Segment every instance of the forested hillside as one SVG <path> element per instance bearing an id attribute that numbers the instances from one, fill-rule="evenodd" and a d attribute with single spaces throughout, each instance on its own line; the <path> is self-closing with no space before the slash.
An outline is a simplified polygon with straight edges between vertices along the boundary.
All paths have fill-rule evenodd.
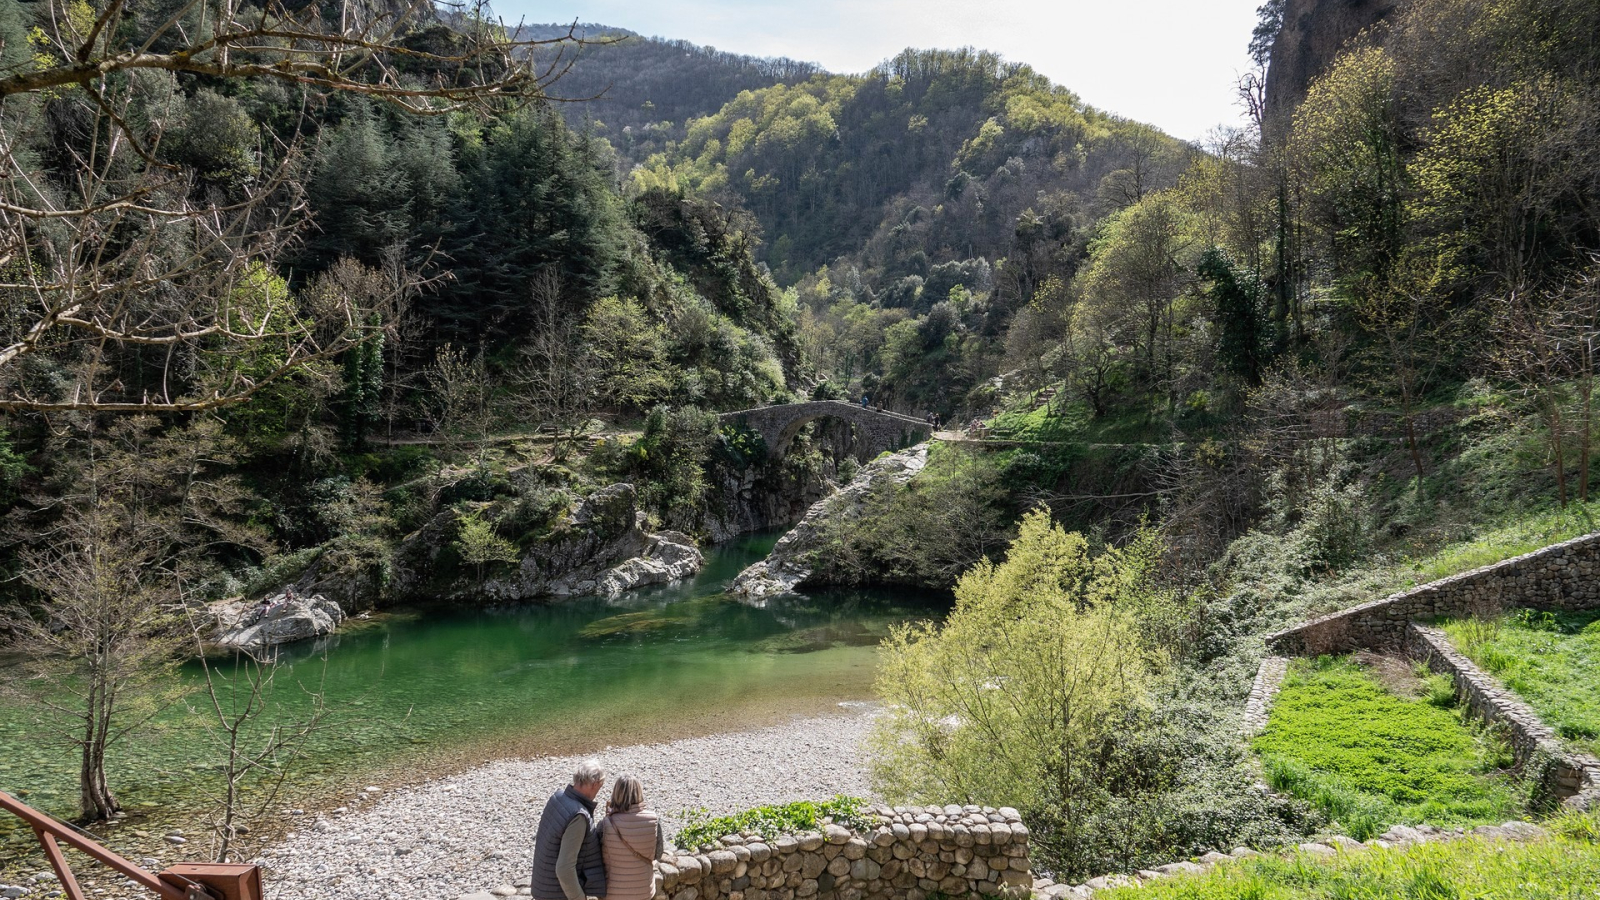
<path id="1" fill-rule="evenodd" d="M 1409 767 L 1332 710 L 1332 689 L 1315 691 L 1305 706 L 1324 731 L 1268 767 L 1271 795 L 1250 789 L 1259 776 L 1226 749 L 1271 631 L 1592 530 L 1595 348 L 1600 337 L 1600 40 L 1600 6 L 1563 0 L 1412 0 L 1332 54 L 1297 106 L 1262 140 L 1262 121 L 1213 141 L 1163 184 L 1113 208 L 1087 231 L 1080 257 L 1037 284 L 1011 318 L 996 391 L 978 441 L 942 446 L 912 484 L 870 494 L 857 517 L 819 539 L 815 581 L 955 582 L 959 609 L 943 629 L 907 630 L 891 642 L 893 674 L 879 684 L 906 712 L 886 736 L 884 779 L 913 797 L 933 796 L 901 782 L 996 778 L 1036 805 L 1039 842 L 1074 877 L 1143 868 L 1152 862 L 1324 828 L 1361 837 L 1383 822 L 1449 819 L 1453 787 L 1401 788 L 1382 779 Z M 954 532 L 971 548 L 1015 537 L 1004 565 L 976 564 L 957 580 L 940 554 Z M 1526 771 L 1495 761 L 1473 763 L 1480 790 L 1527 792 Z M 1307 764 L 1309 742 L 1372 753 L 1375 777 L 1360 783 L 1354 762 Z M 1269 48 L 1286 6 L 1340 15 L 1343 4 L 1264 4 L 1258 49 Z M 992 689 L 1029 708 L 1014 719 L 956 708 Z M 1348 664 L 1361 688 L 1383 697 L 1383 662 L 1354 656 Z M 1067 719 L 1053 685 L 1072 684 L 1073 704 L 1106 704 L 1086 721 Z M 945 714 L 978 718 L 999 731 L 942 730 Z M 1401 700 L 1375 731 L 1424 721 Z M 997 768 L 995 747 L 1049 745 Z M 1453 727 L 1461 719 L 1448 683 L 1434 700 Z M 938 361 L 937 351 L 911 341 L 914 373 Z M 1296 21 L 1286 41 L 1330 24 Z M 941 534 L 930 548 L 907 536 Z"/>
<path id="2" fill-rule="evenodd" d="M 287 585 L 327 592 L 348 611 L 495 602 L 487 586 L 522 576 L 564 600 L 584 563 L 638 563 L 665 543 L 697 566 L 699 544 L 793 522 L 871 456 L 846 424 L 798 423 L 786 453 L 718 411 L 835 398 L 960 422 L 898 476 L 851 489 L 847 511 L 810 524 L 807 586 L 894 585 L 960 601 L 948 622 L 892 631 L 880 693 L 900 711 L 878 757 L 884 789 L 926 801 L 1005 799 L 1022 805 L 1044 866 L 1081 877 L 1400 815 L 1277 771 L 1269 793 L 1234 727 L 1269 631 L 1593 527 L 1594 386 L 1600 339 L 1600 10 L 1592 0 L 1412 0 L 1343 28 L 1315 18 L 1334 4 L 1266 2 L 1252 47 L 1259 61 L 1292 59 L 1306 95 L 1267 109 L 1259 71 L 1241 84 L 1251 122 L 1194 146 L 1087 104 L 1027 66 L 979 49 L 907 50 L 865 74 L 837 75 L 789 60 L 757 60 L 597 26 L 505 30 L 489 17 L 453 10 L 256 6 L 217 19 L 203 6 L 0 0 L 0 467 L 8 647 L 64 686 L 108 678 L 96 643 L 131 634 L 112 675 L 148 688 L 195 650 L 186 617 L 209 602 L 258 599 Z M 1035 680 L 1038 690 L 978 731 L 928 697 L 989 697 Z M 86 817 L 116 812 L 103 783 L 83 794 Z M 613 636 L 638 637 L 664 624 L 643 614 Z M 1000 642 L 1018 651 L 975 682 Z M 1524 802 L 1497 781 L 1495 814 Z M 1342 669 L 1323 679 L 1372 688 Z"/>
<path id="3" fill-rule="evenodd" d="M 633 173 L 637 188 L 685 189 L 752 212 L 766 241 L 761 254 L 781 284 L 795 283 L 803 307 L 802 339 L 839 397 L 862 390 L 908 410 L 938 409 L 949 414 L 974 408 L 967 394 L 998 372 L 999 342 L 1013 315 L 1049 280 L 1072 277 L 1096 221 L 1171 183 L 1193 151 L 1152 128 L 1097 111 L 1027 67 L 983 51 L 907 51 L 863 76 L 818 75 L 804 82 L 743 93 L 714 115 L 690 123 L 686 137 Z"/>
<path id="4" fill-rule="evenodd" d="M 690 121 L 712 114 L 742 92 L 804 81 L 822 71 L 814 64 L 783 58 L 755 58 L 665 38 L 641 36 L 626 29 L 594 24 L 576 25 L 524 25 L 518 35 L 531 39 L 550 39 L 573 33 L 590 42 L 581 48 L 570 46 L 540 54 L 538 61 L 561 71 L 560 85 L 549 92 L 571 128 L 604 138 L 618 154 L 623 173 L 683 137 Z"/>
<path id="5" fill-rule="evenodd" d="M 372 29 L 406 23 L 392 50 L 396 65 L 328 90 L 267 75 L 187 75 L 181 54 L 163 68 L 116 73 L 105 87 L 32 89 L 29 79 L 53 77 L 92 28 L 77 20 L 43 21 L 44 5 L 0 2 L 0 43 L 5 55 L 6 273 L 6 392 L 5 492 L 12 517 L 10 571 L 31 554 L 66 552 L 38 536 L 94 506 L 94 492 L 60 502 L 98 461 L 144 459 L 140 473 L 118 472 L 119 502 L 153 510 L 181 500 L 164 493 L 179 467 L 197 464 L 223 484 L 190 534 L 137 537 L 145 563 L 182 564 L 190 583 L 210 594 L 279 553 L 349 536 L 355 566 L 383 564 L 386 544 L 433 515 L 438 494 L 381 493 L 375 484 L 411 481 L 435 464 L 422 447 L 457 448 L 505 432 L 577 435 L 618 422 L 635 425 L 657 409 L 655 442 L 694 448 L 613 458 L 611 478 L 632 468 L 699 473 L 716 428 L 703 413 L 785 400 L 808 376 L 788 301 L 752 257 L 756 242 L 735 213 L 679 191 L 619 191 L 612 148 L 597 134 L 575 132 L 505 57 L 483 64 L 473 20 L 372 8 Z M 696 473 L 689 487 L 647 492 L 657 513 L 683 504 L 683 527 L 700 527 L 706 482 Z M 491 29 L 484 45 L 539 57 L 584 51 L 564 32 L 515 42 Z M 580 490 L 589 475 L 557 472 L 530 492 Z M 159 25 L 138 14 L 108 46 Z M 168 24 L 152 47 L 181 47 L 182 33 Z M 452 69 L 463 62 L 486 67 L 467 77 Z M 26 600 L 34 589 L 13 581 L 9 591 Z M 506 486 L 462 488 L 489 496 Z M 483 78 L 482 98 L 465 82 Z"/>

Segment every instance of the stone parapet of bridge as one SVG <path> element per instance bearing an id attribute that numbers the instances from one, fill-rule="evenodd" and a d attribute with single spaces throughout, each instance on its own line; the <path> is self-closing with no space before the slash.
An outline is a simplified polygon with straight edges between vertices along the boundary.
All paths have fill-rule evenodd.
<path id="1" fill-rule="evenodd" d="M 779 459 L 786 454 L 794 438 L 804 426 L 819 419 L 829 418 L 849 423 L 855 430 L 859 444 L 872 453 L 905 448 L 927 438 L 931 430 L 926 422 L 915 417 L 838 400 L 822 400 L 754 408 L 721 414 L 720 419 L 725 423 L 739 423 L 762 437 L 769 455 Z"/>

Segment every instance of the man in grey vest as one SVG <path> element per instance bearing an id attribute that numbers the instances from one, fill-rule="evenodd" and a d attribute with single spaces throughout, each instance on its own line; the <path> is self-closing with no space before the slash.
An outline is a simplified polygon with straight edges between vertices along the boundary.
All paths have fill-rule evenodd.
<path id="1" fill-rule="evenodd" d="M 532 896 L 537 900 L 581 900 L 605 896 L 607 891 L 601 846 L 594 824 L 597 796 L 605 781 L 605 772 L 596 760 L 588 760 L 579 765 L 571 784 L 550 797 L 545 806 L 537 831 L 532 868 Z"/>

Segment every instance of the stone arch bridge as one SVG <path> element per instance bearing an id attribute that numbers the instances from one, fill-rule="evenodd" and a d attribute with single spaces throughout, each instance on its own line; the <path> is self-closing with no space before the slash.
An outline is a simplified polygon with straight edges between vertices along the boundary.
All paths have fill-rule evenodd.
<path id="1" fill-rule="evenodd" d="M 740 423 L 761 436 L 770 455 L 775 458 L 783 457 L 800 429 L 809 423 L 821 418 L 831 418 L 850 423 L 855 428 L 859 444 L 874 453 L 906 447 L 927 438 L 931 430 L 927 422 L 912 416 L 866 407 L 840 400 L 822 400 L 762 407 L 720 414 L 719 418 L 724 424 Z"/>

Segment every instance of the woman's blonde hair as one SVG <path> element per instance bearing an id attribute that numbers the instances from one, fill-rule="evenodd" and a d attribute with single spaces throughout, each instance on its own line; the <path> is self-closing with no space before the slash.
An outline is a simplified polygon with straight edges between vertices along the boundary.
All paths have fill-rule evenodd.
<path id="1" fill-rule="evenodd" d="M 639 779 L 631 775 L 622 775 L 616 779 L 607 808 L 608 814 L 620 812 L 626 812 L 642 806 L 644 802 L 642 784 Z"/>

